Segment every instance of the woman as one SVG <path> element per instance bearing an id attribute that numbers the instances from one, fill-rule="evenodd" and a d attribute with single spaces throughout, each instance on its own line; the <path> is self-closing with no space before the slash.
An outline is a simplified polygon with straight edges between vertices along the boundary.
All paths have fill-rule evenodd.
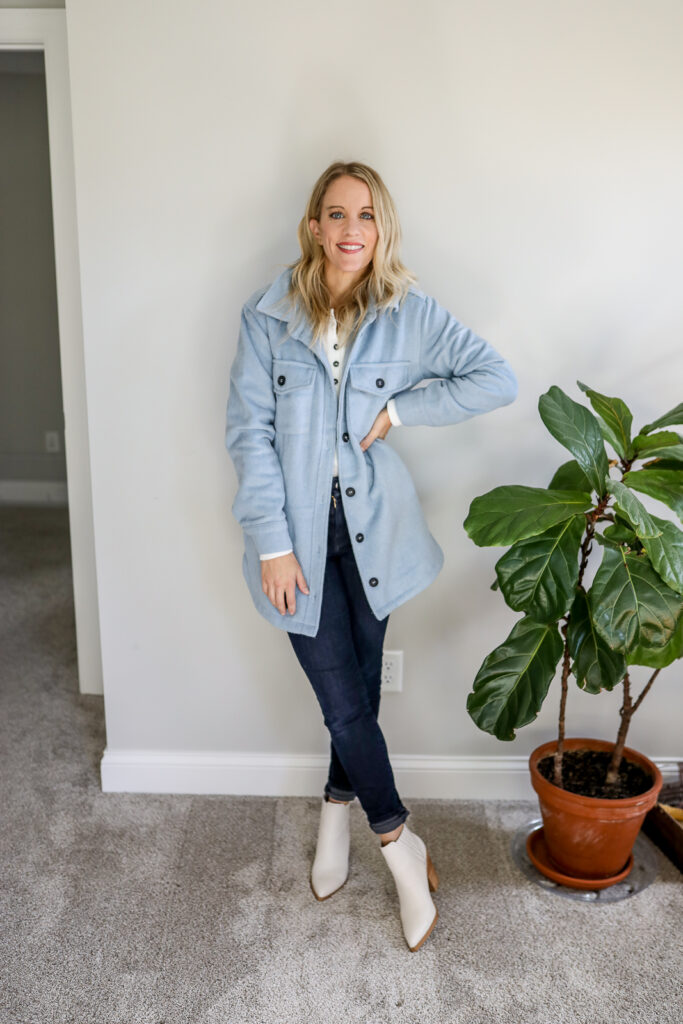
<path id="1" fill-rule="evenodd" d="M 331 740 L 329 773 L 322 801 L 311 885 L 317 899 L 327 899 L 345 883 L 348 874 L 350 805 L 357 795 L 396 884 L 403 932 L 410 950 L 420 948 L 439 916 L 431 896 L 438 879 L 422 839 L 405 824 L 409 813 L 398 794 L 378 718 L 383 643 L 390 611 L 430 584 L 443 566 L 444 554 L 428 528 L 408 470 L 385 438 L 393 425 L 449 425 L 509 403 L 516 397 L 516 380 L 507 362 L 489 345 L 413 284 L 416 279 L 399 260 L 400 228 L 394 203 L 378 173 L 363 163 L 334 162 L 318 178 L 297 231 L 302 256 L 243 304 L 237 353 L 231 369 L 225 440 L 239 479 L 232 510 L 244 531 L 243 573 L 257 609 L 272 624 L 287 631 L 292 647 L 316 694 Z"/>

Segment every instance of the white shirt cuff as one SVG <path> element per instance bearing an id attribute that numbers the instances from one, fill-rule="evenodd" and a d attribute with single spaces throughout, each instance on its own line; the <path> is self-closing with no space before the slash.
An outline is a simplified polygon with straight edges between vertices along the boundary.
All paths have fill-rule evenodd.
<path id="1" fill-rule="evenodd" d="M 394 399 L 392 398 L 387 401 L 387 411 L 391 422 L 393 426 L 398 426 L 402 425 L 402 424 L 397 412 Z"/>
<path id="2" fill-rule="evenodd" d="M 263 554 L 260 555 L 260 560 L 264 560 L 272 558 L 277 557 L 290 553 L 293 549 L 290 549 L 273 553 Z"/>

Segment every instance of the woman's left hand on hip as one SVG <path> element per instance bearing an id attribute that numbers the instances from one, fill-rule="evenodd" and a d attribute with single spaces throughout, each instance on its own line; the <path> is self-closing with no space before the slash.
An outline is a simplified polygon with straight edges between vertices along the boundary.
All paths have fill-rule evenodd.
<path id="1" fill-rule="evenodd" d="M 385 439 L 392 425 L 386 406 L 378 414 L 369 433 L 360 441 L 360 447 L 364 452 L 371 445 L 376 438 Z"/>

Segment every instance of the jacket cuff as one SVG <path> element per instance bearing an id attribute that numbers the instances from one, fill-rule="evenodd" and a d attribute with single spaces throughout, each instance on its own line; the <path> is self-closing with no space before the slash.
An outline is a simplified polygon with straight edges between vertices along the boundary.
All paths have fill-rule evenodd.
<path id="1" fill-rule="evenodd" d="M 396 395 L 390 400 L 394 405 L 394 409 L 400 420 L 401 425 L 414 426 L 430 422 L 425 415 L 424 400 L 425 387 L 409 389 Z"/>
<path id="2" fill-rule="evenodd" d="M 387 403 L 387 410 L 392 426 L 398 426 L 402 425 L 402 421 L 399 416 L 396 408 L 396 404 L 394 398 L 390 398 Z"/>
<path id="3" fill-rule="evenodd" d="M 260 555 L 260 560 L 267 560 L 276 557 L 282 556 L 292 552 L 291 548 L 285 551 L 279 551 Z"/>
<path id="4" fill-rule="evenodd" d="M 277 522 L 269 522 L 254 526 L 250 526 L 245 532 L 250 536 L 260 556 L 269 552 L 278 552 L 287 549 L 292 550 L 293 546 L 286 521 L 281 520 Z"/>

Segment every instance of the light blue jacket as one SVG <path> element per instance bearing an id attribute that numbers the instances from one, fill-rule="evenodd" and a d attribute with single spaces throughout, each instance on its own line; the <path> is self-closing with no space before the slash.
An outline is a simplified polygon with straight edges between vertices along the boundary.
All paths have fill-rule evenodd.
<path id="1" fill-rule="evenodd" d="M 269 623 L 290 632 L 316 636 L 320 621 L 335 444 L 343 507 L 362 584 L 374 615 L 380 619 L 432 583 L 444 564 L 444 554 L 428 528 L 409 470 L 388 440 L 376 439 L 364 453 L 359 444 L 391 396 L 403 426 L 454 424 L 514 401 L 518 385 L 509 364 L 486 342 L 418 288 L 411 286 L 402 304 L 379 314 L 373 302 L 347 356 L 338 399 L 329 362 L 322 348 L 309 349 L 313 330 L 307 322 L 286 339 L 288 321 L 294 317 L 276 304 L 286 293 L 292 271 L 288 267 L 267 287 L 256 290 L 242 308 L 237 351 L 231 369 L 224 439 L 239 480 L 231 511 L 243 529 L 245 549 L 241 568 L 256 608 Z M 293 548 L 311 593 L 307 595 L 296 589 L 296 614 L 281 614 L 263 593 L 260 554 Z M 433 381 L 417 389 L 413 386 L 431 377 Z"/>

